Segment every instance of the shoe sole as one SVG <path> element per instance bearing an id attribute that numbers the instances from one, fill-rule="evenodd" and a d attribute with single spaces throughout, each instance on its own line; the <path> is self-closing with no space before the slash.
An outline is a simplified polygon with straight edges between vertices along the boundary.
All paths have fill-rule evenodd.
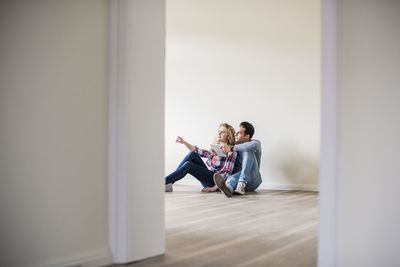
<path id="1" fill-rule="evenodd" d="M 225 183 L 225 181 L 223 177 L 219 173 L 215 173 L 213 176 L 213 179 L 215 183 L 218 187 L 227 197 L 231 197 L 232 195 L 232 193 L 228 188 Z"/>

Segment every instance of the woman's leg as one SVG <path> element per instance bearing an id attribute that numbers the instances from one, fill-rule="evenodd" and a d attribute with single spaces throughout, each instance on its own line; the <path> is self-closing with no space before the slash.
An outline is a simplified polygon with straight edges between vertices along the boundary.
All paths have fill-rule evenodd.
<path id="1" fill-rule="evenodd" d="M 181 179 L 187 175 L 188 173 L 192 175 L 201 182 L 201 184 L 205 187 L 210 187 L 214 186 L 214 182 L 213 179 L 214 172 L 210 171 L 208 168 L 204 166 L 200 166 L 200 165 L 190 161 L 186 161 L 175 171 L 166 177 L 166 184 L 171 183 L 173 183 Z"/>
<path id="2" fill-rule="evenodd" d="M 201 158 L 196 152 L 192 151 L 190 152 L 189 152 L 179 165 L 177 168 L 177 170 L 181 168 L 184 163 L 189 161 L 195 163 L 199 165 L 207 168 L 207 166 L 206 166 Z"/>
<path id="3" fill-rule="evenodd" d="M 178 180 L 182 178 L 186 175 L 187 171 L 188 170 L 182 170 L 183 165 L 187 162 L 191 162 L 196 164 L 207 169 L 208 169 L 199 155 L 193 151 L 192 151 L 190 152 L 189 152 L 179 165 L 175 171 L 166 177 L 166 184 L 171 183 L 170 181 L 174 180 L 175 182 L 176 178 Z M 183 177 L 182 175 L 183 173 Z"/>

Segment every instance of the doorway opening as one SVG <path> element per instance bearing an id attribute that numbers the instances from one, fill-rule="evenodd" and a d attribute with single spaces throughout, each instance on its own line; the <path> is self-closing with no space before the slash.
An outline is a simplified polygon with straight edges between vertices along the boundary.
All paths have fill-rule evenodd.
<path id="1" fill-rule="evenodd" d="M 166 7 L 166 60 L 165 135 L 166 175 L 174 170 L 187 152 L 185 147 L 174 142 L 177 135 L 182 136 L 192 144 L 207 149 L 215 136 L 217 126 L 224 121 L 237 127 L 241 121 L 250 121 L 256 128 L 254 138 L 262 142 L 261 173 L 264 181 L 256 192 L 226 200 L 214 195 L 199 194 L 202 187 L 197 180 L 189 176 L 176 183 L 174 193 L 166 195 L 166 237 L 172 249 L 189 242 L 194 246 L 185 245 L 186 253 L 174 260 L 179 263 L 215 254 L 227 254 L 222 251 L 229 251 L 237 257 L 235 263 L 255 264 L 277 253 L 286 253 L 291 250 L 311 256 L 305 259 L 305 266 L 315 265 L 317 258 L 318 199 L 319 153 L 320 149 L 321 35 L 320 24 L 321 10 L 319 1 L 308 1 L 304 3 L 259 1 L 250 3 L 226 1 L 213 2 L 195 1 L 169 1 Z M 248 242 L 252 243 L 246 256 L 233 252 Z M 264 223 L 269 219 L 277 224 L 268 225 L 270 229 L 264 233 L 257 223 Z M 220 256 L 212 259 L 210 263 L 221 263 L 225 258 Z M 249 241 L 245 238 L 253 239 L 264 235 L 265 240 Z M 300 241 L 296 243 L 289 240 L 294 237 Z M 298 214 L 297 219 L 291 218 L 292 214 Z M 287 247 L 286 252 L 277 248 Z M 224 226 L 224 219 L 230 222 Z M 273 254 L 265 254 L 268 249 Z M 226 246 L 220 245 L 228 240 Z"/>

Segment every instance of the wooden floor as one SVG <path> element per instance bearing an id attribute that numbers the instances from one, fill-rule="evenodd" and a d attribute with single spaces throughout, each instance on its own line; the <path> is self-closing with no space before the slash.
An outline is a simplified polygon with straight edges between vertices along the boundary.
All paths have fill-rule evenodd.
<path id="1" fill-rule="evenodd" d="M 165 193 L 166 207 L 166 255 L 152 258 L 124 266 L 260 266 L 309 267 L 316 266 L 317 258 L 318 205 L 318 193 L 301 191 L 279 191 L 261 190 L 241 196 L 226 198 L 220 193 L 200 193 L 201 187 L 176 185 L 173 193 Z"/>

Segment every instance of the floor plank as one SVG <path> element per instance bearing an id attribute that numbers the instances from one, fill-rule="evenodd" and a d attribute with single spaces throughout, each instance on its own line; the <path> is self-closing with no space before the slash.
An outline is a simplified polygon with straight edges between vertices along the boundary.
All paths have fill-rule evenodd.
<path id="1" fill-rule="evenodd" d="M 318 193 L 303 191 L 290 191 L 260 190 L 241 196 L 227 198 L 220 193 L 200 193 L 201 187 L 192 186 L 174 185 L 174 192 L 165 194 L 166 210 L 166 254 L 126 265 L 134 267 L 145 266 L 175 266 L 255 266 L 288 267 L 311 267 L 317 265 L 317 237 L 319 216 L 318 211 Z"/>

